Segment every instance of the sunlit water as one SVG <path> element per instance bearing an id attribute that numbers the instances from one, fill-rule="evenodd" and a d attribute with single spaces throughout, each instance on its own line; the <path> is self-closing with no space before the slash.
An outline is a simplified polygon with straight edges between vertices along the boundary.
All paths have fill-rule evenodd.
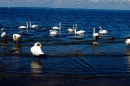
<path id="1" fill-rule="evenodd" d="M 61 9 L 39 8 L 0 8 L 0 27 L 5 28 L 8 35 L 8 38 L 5 40 L 1 38 L 0 41 L 1 42 L 0 47 L 0 74 L 8 76 L 9 75 L 21 75 L 44 76 L 88 76 L 92 75 L 97 76 L 107 76 L 111 75 L 118 76 L 130 76 L 130 47 L 128 48 L 126 47 L 125 40 L 130 37 L 130 11 L 125 11 L 103 10 L 97 10 L 75 9 Z M 93 38 L 92 36 L 93 32 L 92 28 L 96 28 L 96 32 L 100 31 L 99 30 L 99 26 L 109 31 L 108 35 L 104 35 L 100 36 L 98 40 L 99 44 L 98 46 L 93 46 L 92 43 Z M 41 42 L 43 46 L 42 49 L 46 56 L 40 57 L 34 57 L 29 49 L 34 45 L 35 42 Z M 78 30 L 86 30 L 86 34 L 81 36 L 77 35 L 75 37 L 74 33 L 68 33 L 67 30 L 68 28 L 73 26 L 73 24 L 78 24 Z M 54 26 L 58 26 L 58 22 L 62 22 L 62 28 L 57 36 L 50 36 L 49 31 Z M 33 24 L 37 24 L 39 27 L 36 29 L 18 29 L 19 26 L 24 25 L 31 20 Z M 21 43 L 16 43 L 12 40 L 12 36 L 14 33 L 18 33 L 22 35 L 23 38 Z M 110 35 L 111 36 L 115 37 L 115 40 L 109 40 Z"/>

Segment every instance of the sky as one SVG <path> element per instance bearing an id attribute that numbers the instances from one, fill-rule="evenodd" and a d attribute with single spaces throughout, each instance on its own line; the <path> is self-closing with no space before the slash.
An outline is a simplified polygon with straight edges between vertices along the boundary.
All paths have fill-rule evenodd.
<path id="1" fill-rule="evenodd" d="M 126 10 L 130 10 L 130 0 L 0 0 L 0 7 L 6 7 L 10 6 L 11 7 L 43 7 L 58 8 L 78 8 L 93 9 L 111 9 Z"/>

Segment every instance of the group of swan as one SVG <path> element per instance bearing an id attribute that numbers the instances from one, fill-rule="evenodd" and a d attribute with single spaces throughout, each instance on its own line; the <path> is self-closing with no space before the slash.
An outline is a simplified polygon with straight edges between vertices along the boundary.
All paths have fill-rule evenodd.
<path id="1" fill-rule="evenodd" d="M 35 56 L 39 56 L 44 54 L 41 49 L 42 48 L 42 44 L 40 42 L 36 42 L 33 47 L 30 48 L 32 49 L 30 49 L 33 55 Z M 15 34 L 17 33 L 13 34 L 13 38 L 12 36 L 14 42 L 20 42 L 22 40 L 22 36 L 19 34 Z M 6 39 L 7 36 L 5 28 L 2 28 L 1 38 Z"/>
<path id="2" fill-rule="evenodd" d="M 40 42 L 36 42 L 33 47 L 30 48 L 32 49 L 30 49 L 33 55 L 35 56 L 39 56 L 45 54 L 43 53 L 41 47 L 42 49 L 42 44 Z M 73 24 L 73 29 L 68 29 L 68 31 L 74 32 L 76 34 L 83 34 L 87 31 L 83 30 L 78 30 L 77 32 L 77 24 L 75 24 L 74 26 Z M 58 30 L 61 30 L 61 21 L 59 24 L 59 27 L 52 27 L 52 30 L 50 30 L 50 34 L 53 35 L 57 35 L 58 33 L 57 29 Z M 107 34 L 108 33 L 107 30 L 102 30 L 101 26 L 100 29 L 99 33 L 97 33 L 95 32 L 95 28 L 93 28 L 93 36 L 95 37 L 100 35 L 98 34 Z M 13 34 L 13 40 L 16 42 L 20 42 L 22 40 L 22 36 L 19 34 Z M 2 29 L 2 33 L 1 36 L 4 40 L 7 36 L 6 31 L 3 27 Z M 39 26 L 37 25 L 31 25 L 31 20 L 30 23 L 30 28 L 36 28 Z M 23 29 L 24 28 L 28 28 L 28 23 L 27 21 L 26 24 L 27 26 L 22 26 L 18 27 Z M 94 46 L 95 45 L 99 44 L 97 42 L 93 42 Z M 128 45 L 127 41 L 130 41 L 130 40 L 129 38 L 126 42 Z"/>
<path id="3" fill-rule="evenodd" d="M 68 28 L 68 32 L 74 32 L 76 34 L 83 34 L 87 31 L 83 30 L 78 30 L 77 32 L 77 24 L 76 24 L 72 26 L 74 27 L 72 28 Z"/>
<path id="4" fill-rule="evenodd" d="M 30 25 L 29 27 L 28 22 L 26 22 L 26 26 L 20 26 L 17 28 L 21 29 L 34 28 L 38 28 L 38 25 L 32 25 L 31 20 L 30 23 L 29 21 Z"/>

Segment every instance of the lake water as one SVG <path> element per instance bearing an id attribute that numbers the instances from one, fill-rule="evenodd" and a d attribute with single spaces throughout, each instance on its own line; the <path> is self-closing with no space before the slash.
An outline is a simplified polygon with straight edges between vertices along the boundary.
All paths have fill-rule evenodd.
<path id="1" fill-rule="evenodd" d="M 77 9 L 67 9 L 45 8 L 17 8 L 0 8 L 0 28 L 5 28 L 8 36 L 7 40 L 0 38 L 0 67 L 1 67 L 0 71 L 1 75 L 7 76 L 14 75 L 25 76 L 23 75 L 38 76 L 78 76 L 82 77 L 89 76 L 130 76 L 130 47 L 126 48 L 125 40 L 130 37 L 130 11 L 112 10 L 99 10 Z M 43 46 L 42 49 L 46 56 L 40 57 L 36 57 L 32 56 L 30 49 L 34 44 L 36 42 L 41 42 Z M 93 35 L 93 28 L 96 28 L 96 32 L 100 31 L 99 30 L 99 26 L 109 31 L 108 35 L 101 35 L 98 40 L 99 44 L 98 46 L 93 46 L 92 42 L 93 38 L 92 33 Z M 81 36 L 77 35 L 75 37 L 74 33 L 68 33 L 67 29 L 73 26 L 73 24 L 77 24 L 77 30 L 86 30 L 86 34 Z M 51 36 L 48 31 L 51 30 L 53 26 L 58 26 L 59 22 L 63 23 L 62 24 L 62 28 L 57 36 Z M 39 26 L 37 29 L 19 29 L 18 27 L 22 25 L 26 26 L 26 22 L 28 22 L 32 20 L 32 24 L 35 24 Z M 18 33 L 22 35 L 23 40 L 19 43 L 15 43 L 12 38 L 13 33 Z M 109 36 L 113 36 L 116 40 L 109 40 Z"/>

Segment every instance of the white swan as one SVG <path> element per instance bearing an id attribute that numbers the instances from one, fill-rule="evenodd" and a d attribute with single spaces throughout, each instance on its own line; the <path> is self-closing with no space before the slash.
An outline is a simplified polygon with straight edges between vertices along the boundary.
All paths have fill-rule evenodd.
<path id="1" fill-rule="evenodd" d="M 102 27 L 98 27 L 100 28 L 99 34 L 105 34 L 103 35 L 108 34 L 108 31 L 106 30 L 102 30 Z"/>
<path id="2" fill-rule="evenodd" d="M 58 31 L 54 30 L 50 30 L 49 33 L 50 31 L 50 35 L 57 35 L 58 33 Z"/>
<path id="3" fill-rule="evenodd" d="M 130 45 L 130 39 L 127 39 L 125 42 L 127 46 Z"/>
<path id="4" fill-rule="evenodd" d="M 6 39 L 7 37 L 6 31 L 5 28 L 2 28 L 2 31 L 1 38 Z"/>
<path id="5" fill-rule="evenodd" d="M 74 24 L 73 26 L 73 30 L 72 28 L 68 28 L 68 32 L 74 32 Z"/>
<path id="6" fill-rule="evenodd" d="M 95 28 L 93 28 L 93 38 L 96 39 L 99 35 L 99 33 L 95 33 Z"/>
<path id="7" fill-rule="evenodd" d="M 38 28 L 38 25 L 32 25 L 30 20 L 30 28 Z"/>
<path id="8" fill-rule="evenodd" d="M 26 22 L 26 26 L 20 26 L 17 28 L 21 29 L 25 29 L 28 28 L 28 22 Z"/>
<path id="9" fill-rule="evenodd" d="M 42 48 L 42 44 L 40 42 L 36 42 L 32 48 L 31 46 L 31 51 L 34 56 L 39 56 L 44 54 L 41 49 Z"/>
<path id="10" fill-rule="evenodd" d="M 22 36 L 19 34 L 13 34 L 13 40 L 16 42 L 20 42 L 22 40 Z"/>
<path id="11" fill-rule="evenodd" d="M 61 22 L 59 22 L 59 27 L 54 26 L 54 27 L 51 28 L 54 30 L 61 30 Z"/>
<path id="12" fill-rule="evenodd" d="M 83 30 L 76 31 L 77 27 L 77 23 L 75 26 L 76 26 L 75 29 L 75 34 L 83 34 L 87 31 Z"/>

